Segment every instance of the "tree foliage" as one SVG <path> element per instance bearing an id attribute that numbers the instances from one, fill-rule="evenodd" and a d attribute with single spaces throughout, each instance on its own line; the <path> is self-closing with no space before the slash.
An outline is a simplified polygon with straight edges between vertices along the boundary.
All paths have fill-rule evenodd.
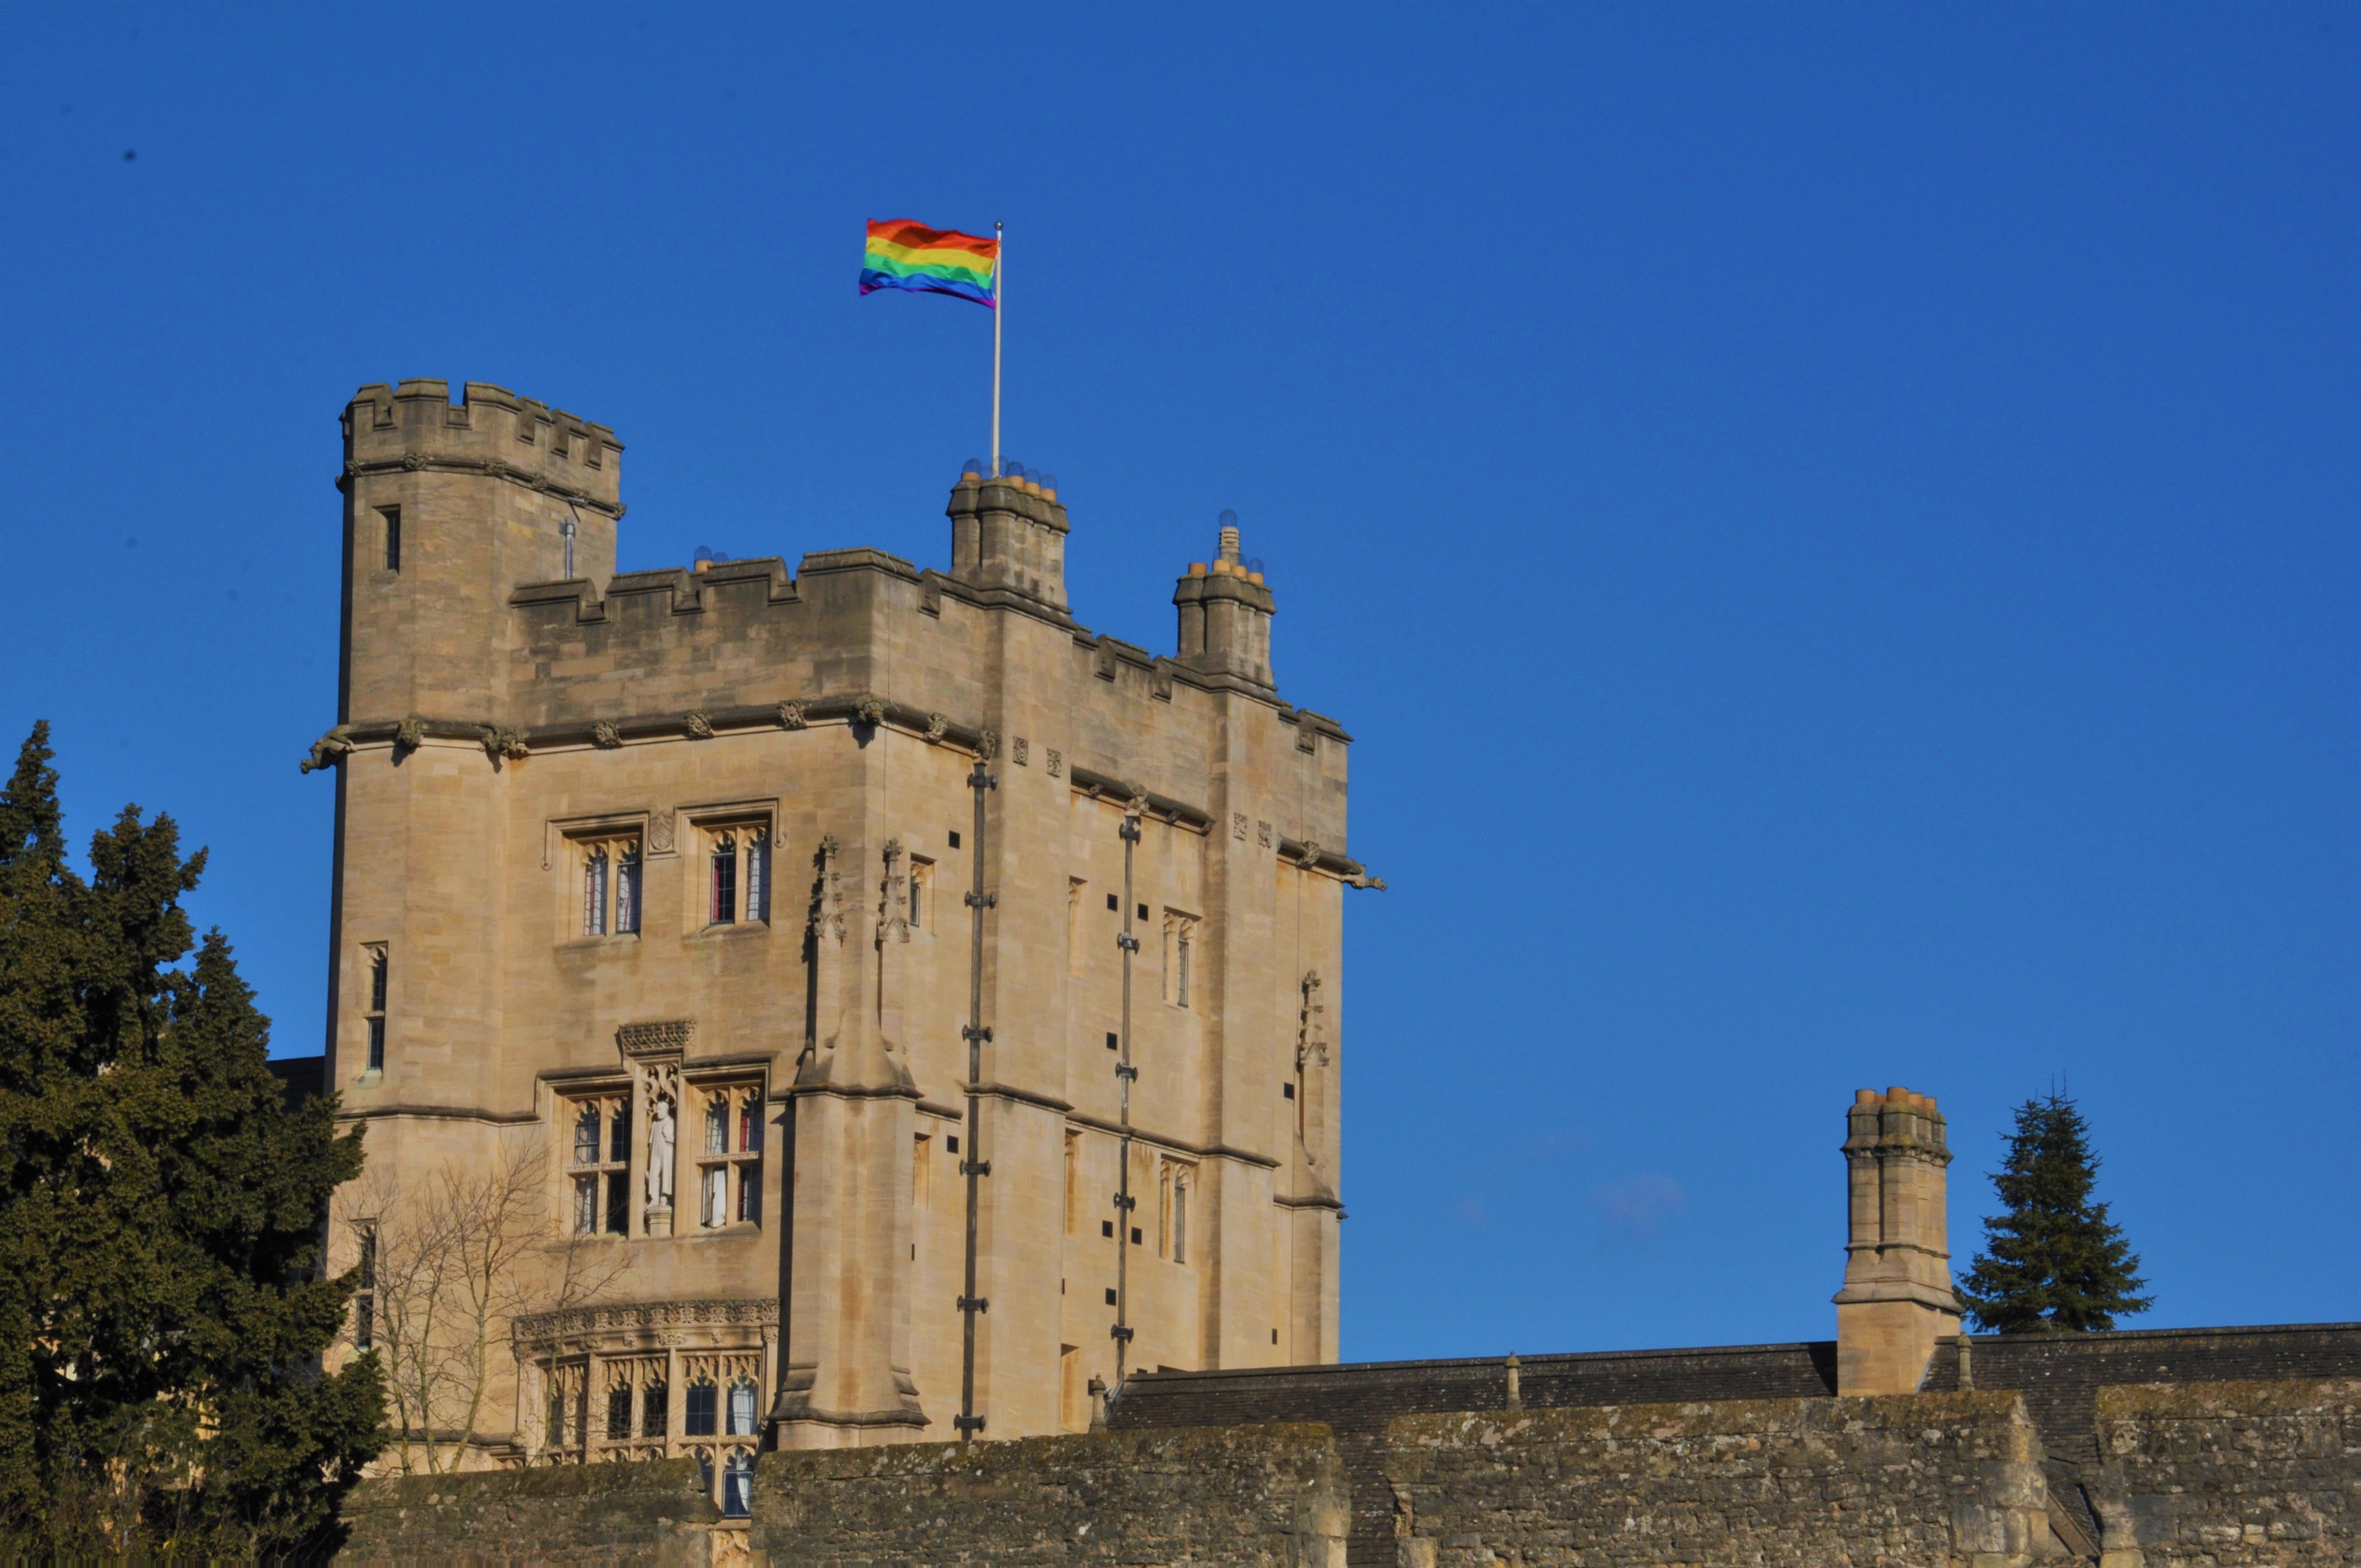
<path id="1" fill-rule="evenodd" d="M 46 724 L 27 740 L 0 803 L 0 1521 L 20 1551 L 47 1554 L 279 1553 L 299 1550 L 331 1524 L 336 1500 L 383 1443 L 382 1387 L 373 1357 L 324 1374 L 320 1355 L 338 1333 L 353 1281 L 321 1277 L 323 1225 L 330 1195 L 361 1169 L 359 1134 L 337 1135 L 333 1099 L 289 1108 L 268 1064 L 268 1027 L 217 930 L 198 941 L 178 901 L 197 884 L 204 852 L 181 858 L 172 820 L 128 807 L 92 841 L 87 882 L 68 864 Z"/>
<path id="2" fill-rule="evenodd" d="M 2089 1147 L 2088 1126 L 2071 1099 L 2054 1093 L 2030 1099 L 2018 1109 L 2004 1168 L 1992 1177 L 2006 1212 L 1983 1223 L 1987 1244 L 1958 1287 L 1971 1322 L 1982 1330 L 2004 1333 L 2113 1330 L 2117 1316 L 2145 1311 L 2151 1300 L 2140 1295 L 2139 1261 L 2108 1215 L 2108 1204 L 2092 1201 L 2099 1161 Z"/>

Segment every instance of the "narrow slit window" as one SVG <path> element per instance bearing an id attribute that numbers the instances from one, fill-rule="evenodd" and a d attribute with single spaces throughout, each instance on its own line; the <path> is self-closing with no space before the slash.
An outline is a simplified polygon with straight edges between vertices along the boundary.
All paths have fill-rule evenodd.
<path id="1" fill-rule="evenodd" d="M 771 846 L 769 834 L 758 831 L 750 835 L 746 850 L 746 913 L 749 922 L 768 923 Z"/>
<path id="2" fill-rule="evenodd" d="M 401 567 L 401 552 L 402 539 L 401 509 L 397 507 L 378 509 L 382 526 L 382 562 L 384 570 L 398 573 Z"/>
<path id="3" fill-rule="evenodd" d="M 584 935 L 604 936 L 608 929 L 609 859 L 606 850 L 600 848 L 593 850 L 586 857 L 584 872 Z"/>
<path id="4" fill-rule="evenodd" d="M 649 1384 L 642 1394 L 641 1435 L 644 1438 L 663 1438 L 668 1435 L 668 1385 L 662 1380 Z"/>
<path id="5" fill-rule="evenodd" d="M 384 1069 L 390 961 L 388 949 L 381 944 L 366 948 L 368 970 L 368 1003 L 366 1021 L 367 1045 L 367 1069 L 372 1072 L 381 1072 Z"/>
<path id="6" fill-rule="evenodd" d="M 636 843 L 625 846 L 617 860 L 615 880 L 613 925 L 616 934 L 636 934 L 640 928 L 642 862 L 638 848 Z"/>
<path id="7" fill-rule="evenodd" d="M 733 835 L 723 834 L 716 840 L 710 857 L 710 895 L 708 923 L 717 926 L 735 924 L 737 919 L 737 866 L 738 848 Z"/>

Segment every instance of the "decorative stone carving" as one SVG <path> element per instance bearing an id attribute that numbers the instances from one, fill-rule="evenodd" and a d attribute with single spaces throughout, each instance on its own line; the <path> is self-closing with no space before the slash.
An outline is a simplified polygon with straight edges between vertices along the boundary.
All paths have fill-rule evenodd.
<path id="1" fill-rule="evenodd" d="M 777 706 L 777 718 L 782 728 L 791 730 L 802 729 L 807 727 L 804 704 L 797 700 L 783 700 Z"/>
<path id="2" fill-rule="evenodd" d="M 1371 891 L 1387 891 L 1388 885 L 1384 879 L 1361 872 L 1348 875 L 1343 879 L 1347 885 L 1359 890 Z"/>
<path id="3" fill-rule="evenodd" d="M 628 1059 L 664 1054 L 685 1054 L 694 1038 L 697 1024 L 694 1018 L 628 1023 L 617 1030 L 618 1047 Z"/>
<path id="4" fill-rule="evenodd" d="M 873 726 L 882 722 L 885 715 L 885 705 L 882 700 L 873 696 L 865 696 L 859 699 L 856 707 L 855 722 Z"/>
<path id="5" fill-rule="evenodd" d="M 1024 737 L 1016 737 L 1014 741 L 1013 759 L 1016 765 L 1029 765 L 1029 740 Z"/>
<path id="6" fill-rule="evenodd" d="M 898 839 L 889 839 L 883 849 L 884 872 L 881 886 L 877 941 L 880 947 L 890 941 L 906 943 L 909 940 L 907 881 L 902 870 L 904 849 Z"/>
<path id="7" fill-rule="evenodd" d="M 1257 841 L 1259 847 L 1268 849 L 1273 846 L 1273 826 L 1268 821 L 1257 821 Z"/>
<path id="8" fill-rule="evenodd" d="M 1059 777 L 1063 775 L 1063 759 L 1061 753 L 1057 749 L 1048 750 L 1046 771 L 1050 777 Z"/>
<path id="9" fill-rule="evenodd" d="M 397 748 L 406 752 L 420 748 L 425 737 L 425 721 L 421 716 L 412 715 L 401 720 L 397 726 L 395 740 Z"/>
<path id="10" fill-rule="evenodd" d="M 712 739 L 715 733 L 708 715 L 701 710 L 692 710 L 684 716 L 684 725 L 686 734 L 693 739 Z"/>
<path id="11" fill-rule="evenodd" d="M 670 811 L 659 811 L 651 816 L 648 827 L 648 850 L 651 854 L 672 854 L 675 849 L 675 817 Z"/>
<path id="12" fill-rule="evenodd" d="M 504 759 L 510 761 L 522 760 L 530 755 L 530 749 L 517 729 L 488 726 L 479 726 L 479 740 L 497 771 Z"/>
<path id="13" fill-rule="evenodd" d="M 1297 855 L 1298 863 L 1306 870 L 1316 869 L 1322 853 L 1322 848 L 1316 840 L 1307 840 L 1301 846 Z"/>
<path id="14" fill-rule="evenodd" d="M 325 769 L 351 753 L 356 748 L 350 738 L 350 725 L 339 725 L 333 728 L 312 744 L 309 758 L 300 764 L 300 772 L 304 773 Z"/>
<path id="15" fill-rule="evenodd" d="M 730 1299 L 693 1299 L 590 1306 L 519 1316 L 514 1320 L 515 1336 L 521 1341 L 540 1342 L 636 1330 L 677 1332 L 682 1330 L 721 1327 L 756 1329 L 778 1323 L 778 1303 L 775 1297 Z M 686 1343 L 681 1340 L 659 1343 Z"/>
<path id="16" fill-rule="evenodd" d="M 1243 841 L 1247 838 L 1249 819 L 1246 813 L 1233 813 L 1233 834 L 1235 839 Z"/>
<path id="17" fill-rule="evenodd" d="M 613 722 L 601 720 L 594 724 L 592 735 L 594 745 L 601 749 L 617 749 L 622 744 L 618 727 Z"/>
<path id="18" fill-rule="evenodd" d="M 990 762 L 998 755 L 1000 740 L 997 731 L 990 729 L 980 729 L 975 753 L 982 760 Z"/>
<path id="19" fill-rule="evenodd" d="M 816 938 L 841 945 L 846 934 L 846 925 L 842 910 L 838 861 L 841 849 L 832 834 L 824 834 L 818 847 L 820 865 L 810 923 Z"/>
<path id="20" fill-rule="evenodd" d="M 672 1202 L 675 1159 L 675 1122 L 671 1099 L 660 1093 L 651 1095 L 647 1117 L 647 1157 L 644 1175 L 645 1206 L 651 1211 L 670 1209 Z"/>
<path id="21" fill-rule="evenodd" d="M 922 737 L 928 744 L 939 743 L 947 732 L 950 721 L 947 716 L 939 712 L 929 712 L 927 729 Z"/>

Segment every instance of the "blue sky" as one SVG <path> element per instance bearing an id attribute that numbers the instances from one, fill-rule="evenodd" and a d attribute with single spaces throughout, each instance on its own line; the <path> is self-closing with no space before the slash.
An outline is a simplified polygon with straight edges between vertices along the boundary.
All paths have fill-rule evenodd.
<path id="1" fill-rule="evenodd" d="M 611 425 L 627 444 L 624 565 L 869 544 L 942 565 L 945 487 L 986 442 L 989 316 L 952 300 L 853 292 L 864 218 L 1010 229 L 1006 449 L 1058 476 L 1075 521 L 1070 584 L 1085 624 L 1170 651 L 1171 579 L 1234 507 L 1276 590 L 1281 689 L 1355 733 L 1353 849 L 1392 885 L 1350 901 L 1345 981 L 1345 1354 L 1358 1358 L 1824 1337 L 1842 1263 L 1841 1109 L 1858 1086 L 1936 1093 L 1951 1119 L 1954 1251 L 1971 1253 L 2011 1105 L 2062 1081 L 2082 1101 L 2163 1325 L 2361 1317 L 2356 592 L 2359 9 L 2352 5 L 958 7 L 409 8 L 203 8 L 12 7 L 0 14 L 0 349 L 9 372 L 0 524 L 14 589 L 0 678 L 5 740 L 51 718 L 77 839 L 127 800 L 170 810 L 214 857 L 195 913 L 226 928 L 290 1054 L 319 1048 L 333 789 L 294 764 L 335 714 L 337 411 L 357 384 L 412 376 L 490 380 Z"/>

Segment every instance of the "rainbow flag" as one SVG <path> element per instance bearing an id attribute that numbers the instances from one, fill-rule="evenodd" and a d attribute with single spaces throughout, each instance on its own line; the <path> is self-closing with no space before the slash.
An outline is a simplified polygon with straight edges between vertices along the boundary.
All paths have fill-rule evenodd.
<path id="1" fill-rule="evenodd" d="M 863 295 L 881 289 L 944 292 L 996 309 L 999 241 L 952 231 L 936 231 L 906 219 L 869 223 L 859 291 Z"/>

